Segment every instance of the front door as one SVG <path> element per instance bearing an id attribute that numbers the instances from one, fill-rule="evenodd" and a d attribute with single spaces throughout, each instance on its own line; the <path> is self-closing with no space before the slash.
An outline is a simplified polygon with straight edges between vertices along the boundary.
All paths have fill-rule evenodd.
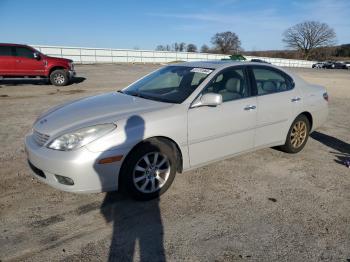
<path id="1" fill-rule="evenodd" d="M 223 103 L 215 107 L 210 107 L 204 106 L 202 107 L 190 108 L 188 112 L 188 141 L 191 168 L 211 161 L 229 156 L 253 148 L 254 144 L 254 132 L 255 128 L 257 111 L 256 97 L 251 95 L 250 84 L 244 67 L 232 67 L 224 70 L 214 77 L 212 81 L 204 89 L 202 93 L 217 93 L 222 95 Z"/>
<path id="2" fill-rule="evenodd" d="M 37 60 L 34 56 L 34 52 L 33 50 L 26 47 L 17 47 L 15 48 L 16 52 L 16 73 L 17 75 L 26 76 L 35 76 L 44 75 L 45 63 L 42 59 Z"/>

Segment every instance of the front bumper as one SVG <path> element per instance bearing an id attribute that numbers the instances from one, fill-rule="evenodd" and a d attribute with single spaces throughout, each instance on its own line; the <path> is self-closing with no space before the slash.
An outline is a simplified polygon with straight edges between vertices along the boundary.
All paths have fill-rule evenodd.
<path id="1" fill-rule="evenodd" d="M 76 74 L 75 70 L 70 70 L 68 71 L 69 77 L 70 78 L 72 78 L 77 75 Z"/>
<path id="2" fill-rule="evenodd" d="M 100 192 L 113 191 L 118 189 L 118 177 L 122 161 L 114 162 L 106 164 L 97 164 L 100 159 L 118 155 L 127 155 L 124 151 L 119 149 L 102 152 L 92 152 L 84 147 L 73 151 L 59 151 L 50 149 L 43 146 L 39 146 L 33 139 L 32 135 L 27 135 L 25 139 L 25 147 L 30 167 L 33 172 L 32 173 L 37 179 L 51 186 L 60 190 L 72 192 Z M 55 175 L 64 176 L 74 181 L 73 185 L 61 184 Z"/>

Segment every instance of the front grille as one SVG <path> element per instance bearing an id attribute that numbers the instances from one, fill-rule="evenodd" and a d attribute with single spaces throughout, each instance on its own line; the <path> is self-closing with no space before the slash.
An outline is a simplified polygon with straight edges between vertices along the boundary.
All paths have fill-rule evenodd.
<path id="1" fill-rule="evenodd" d="M 37 175 L 43 178 L 46 178 L 46 176 L 43 171 L 36 167 L 29 161 L 28 162 L 28 163 L 32 171 Z"/>
<path id="2" fill-rule="evenodd" d="M 36 143 L 40 146 L 42 146 L 49 140 L 50 136 L 45 134 L 43 134 L 35 130 L 33 130 L 33 138 Z"/>

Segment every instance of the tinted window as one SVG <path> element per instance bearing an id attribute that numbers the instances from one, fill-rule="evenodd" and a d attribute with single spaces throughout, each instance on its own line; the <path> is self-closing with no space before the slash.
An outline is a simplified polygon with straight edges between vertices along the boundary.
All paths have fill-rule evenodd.
<path id="1" fill-rule="evenodd" d="M 205 89 L 203 93 L 214 93 L 221 94 L 224 102 L 230 101 L 242 98 L 248 97 L 250 94 L 245 75 L 243 69 L 239 69 L 229 68 L 231 69 L 226 69 L 221 73 L 218 74 Z"/>
<path id="2" fill-rule="evenodd" d="M 265 68 L 253 68 L 252 70 L 255 78 L 257 89 L 257 91 L 258 95 L 262 95 L 267 94 L 289 90 L 293 88 L 291 80 L 281 73 L 277 72 L 277 71 Z"/>
<path id="3" fill-rule="evenodd" d="M 12 56 L 11 47 L 9 46 L 0 46 L 0 56 Z"/>
<path id="4" fill-rule="evenodd" d="M 16 52 L 17 56 L 22 57 L 32 58 L 32 59 L 34 58 L 33 51 L 27 48 L 23 47 L 16 47 Z"/>

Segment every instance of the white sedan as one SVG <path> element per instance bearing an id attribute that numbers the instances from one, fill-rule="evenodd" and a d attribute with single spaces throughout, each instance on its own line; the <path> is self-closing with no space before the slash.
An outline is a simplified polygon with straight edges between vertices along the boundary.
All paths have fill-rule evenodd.
<path id="1" fill-rule="evenodd" d="M 169 188 L 177 172 L 181 172 L 250 151 L 268 147 L 279 146 L 288 153 L 296 153 L 303 149 L 310 133 L 326 121 L 328 113 L 328 96 L 324 87 L 309 84 L 300 78 L 272 65 L 259 63 L 220 61 L 175 64 L 164 67 L 140 79 L 123 90 L 81 99 L 58 106 L 41 115 L 34 124 L 32 133 L 27 135 L 25 141 L 29 165 L 38 179 L 58 189 L 73 192 L 97 192 L 123 189 L 138 199 L 149 199 L 157 197 Z"/>

